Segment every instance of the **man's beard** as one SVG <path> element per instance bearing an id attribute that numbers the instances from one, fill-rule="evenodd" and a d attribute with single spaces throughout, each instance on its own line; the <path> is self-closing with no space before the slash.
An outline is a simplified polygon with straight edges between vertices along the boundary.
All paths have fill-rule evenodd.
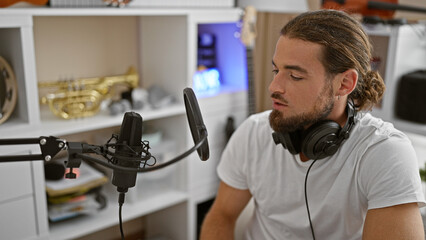
<path id="1" fill-rule="evenodd" d="M 279 111 L 274 109 L 270 114 L 269 119 L 270 125 L 274 131 L 279 132 L 294 132 L 305 128 L 310 126 L 315 123 L 326 118 L 331 112 L 334 106 L 334 101 L 332 88 L 331 84 L 324 87 L 316 101 L 314 108 L 311 112 L 302 113 L 294 116 L 286 117 Z M 283 100 L 281 95 L 274 93 L 270 97 Z"/>

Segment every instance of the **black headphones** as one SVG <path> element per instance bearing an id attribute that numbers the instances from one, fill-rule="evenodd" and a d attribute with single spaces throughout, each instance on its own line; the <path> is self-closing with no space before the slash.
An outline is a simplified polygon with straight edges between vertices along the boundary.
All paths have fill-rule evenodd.
<path id="1" fill-rule="evenodd" d="M 343 141 L 349 137 L 351 130 L 355 124 L 356 111 L 352 103 L 348 102 L 346 109 L 348 117 L 343 129 L 338 123 L 331 120 L 323 120 L 314 124 L 307 129 L 293 132 L 273 132 L 272 134 L 275 144 L 281 144 L 294 155 L 301 152 L 310 159 L 321 159 L 335 154 Z"/>

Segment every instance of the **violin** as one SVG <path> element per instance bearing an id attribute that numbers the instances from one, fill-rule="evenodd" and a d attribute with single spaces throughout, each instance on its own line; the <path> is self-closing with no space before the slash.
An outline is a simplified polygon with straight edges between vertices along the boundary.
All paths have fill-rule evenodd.
<path id="1" fill-rule="evenodd" d="M 48 2 L 48 0 L 1 0 L 0 3 L 0 8 L 2 8 L 7 7 L 19 2 L 25 2 L 36 5 L 46 5 Z"/>
<path id="2" fill-rule="evenodd" d="M 15 4 L 19 2 L 26 2 L 35 5 L 47 5 L 49 2 L 49 0 L 0 0 L 0 8 L 3 8 L 8 7 Z M 132 0 L 103 0 L 104 3 L 108 6 L 113 6 L 122 7 L 129 3 Z"/>
<path id="3" fill-rule="evenodd" d="M 361 0 L 322 0 L 322 9 L 332 9 L 341 10 L 345 11 L 349 13 L 357 13 L 363 16 L 376 16 L 380 17 L 384 19 L 389 19 L 393 18 L 396 10 L 401 10 L 406 11 L 426 13 L 426 8 L 417 7 L 405 5 L 400 5 L 397 0 L 377 0 L 373 1 Z"/>

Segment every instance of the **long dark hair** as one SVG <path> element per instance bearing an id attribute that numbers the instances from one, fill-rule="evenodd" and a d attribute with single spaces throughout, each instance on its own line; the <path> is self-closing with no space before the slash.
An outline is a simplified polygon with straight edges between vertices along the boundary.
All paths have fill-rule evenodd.
<path id="1" fill-rule="evenodd" d="M 358 82 L 356 88 L 348 97 L 354 101 L 357 110 L 369 110 L 380 101 L 385 89 L 384 81 L 379 73 L 371 70 L 372 48 L 371 44 L 367 35 L 358 21 L 344 12 L 335 10 L 320 10 L 300 14 L 283 27 L 281 31 L 281 35 L 291 38 L 295 38 L 311 42 L 317 43 L 323 46 L 322 63 L 328 75 L 332 76 L 350 69 L 355 69 L 358 73 Z"/>

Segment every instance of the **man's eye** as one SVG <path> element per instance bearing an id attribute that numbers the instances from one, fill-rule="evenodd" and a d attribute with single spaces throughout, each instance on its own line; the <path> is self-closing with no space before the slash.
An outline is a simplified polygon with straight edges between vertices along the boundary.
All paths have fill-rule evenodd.
<path id="1" fill-rule="evenodd" d="M 274 75 L 277 75 L 278 74 L 278 70 L 277 69 L 273 69 L 272 71 Z"/>
<path id="2" fill-rule="evenodd" d="M 303 79 L 303 77 L 299 77 L 292 75 L 289 76 L 294 80 L 299 81 Z"/>

